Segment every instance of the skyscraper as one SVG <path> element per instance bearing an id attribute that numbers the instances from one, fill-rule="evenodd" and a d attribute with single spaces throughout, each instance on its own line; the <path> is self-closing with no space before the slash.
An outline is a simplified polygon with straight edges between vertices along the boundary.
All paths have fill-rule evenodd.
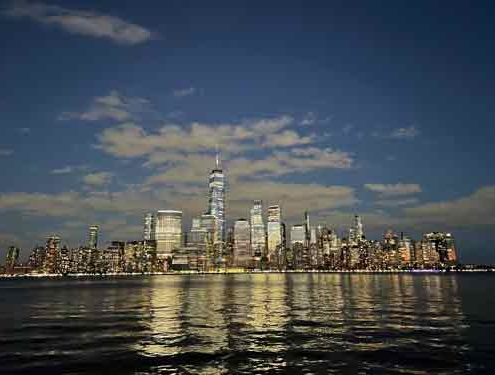
<path id="1" fill-rule="evenodd" d="M 249 266 L 252 259 L 252 255 L 250 245 L 250 226 L 249 222 L 245 219 L 239 219 L 235 222 L 234 229 L 233 261 L 234 265 L 239 266 Z"/>
<path id="2" fill-rule="evenodd" d="M 99 228 L 97 225 L 93 225 L 89 227 L 89 232 L 88 247 L 92 249 L 96 249 L 97 248 L 98 236 L 98 232 Z"/>
<path id="3" fill-rule="evenodd" d="M 299 225 L 293 225 L 291 229 L 290 237 L 291 247 L 295 245 L 295 244 L 299 244 L 304 245 L 304 244 L 306 240 L 305 225 L 297 224 Z"/>
<path id="4" fill-rule="evenodd" d="M 364 235 L 363 226 L 360 216 L 356 215 L 354 217 L 353 224 L 349 231 L 349 242 L 358 244 L 357 243 L 361 241 Z"/>
<path id="5" fill-rule="evenodd" d="M 14 246 L 10 246 L 8 249 L 6 258 L 6 262 L 5 264 L 7 272 L 11 272 L 18 261 L 20 250 L 18 247 Z"/>
<path id="6" fill-rule="evenodd" d="M 216 227 L 215 231 L 214 242 L 225 242 L 225 180 L 222 168 L 221 168 L 219 155 L 217 153 L 216 158 L 216 163 L 215 168 L 211 171 L 209 179 L 209 189 L 208 210 L 208 214 L 215 216 L 215 223 Z"/>
<path id="7" fill-rule="evenodd" d="M 260 257 L 264 255 L 265 251 L 266 236 L 262 213 L 262 200 L 255 200 L 253 206 L 251 210 L 250 220 L 251 230 L 251 244 L 253 256 Z"/>
<path id="8" fill-rule="evenodd" d="M 154 240 L 155 232 L 155 218 L 153 214 L 152 213 L 148 213 L 144 216 L 143 229 L 143 238 L 145 241 L 149 241 Z"/>
<path id="9" fill-rule="evenodd" d="M 60 252 L 60 241 L 61 243 L 60 237 L 56 236 L 52 236 L 47 238 L 46 247 L 46 255 L 44 260 L 43 269 L 44 273 L 56 273 L 58 272 Z"/>
<path id="10" fill-rule="evenodd" d="M 268 252 L 270 255 L 273 254 L 282 243 L 281 213 L 280 206 L 276 205 L 271 205 L 268 209 L 267 238 L 268 236 Z"/>
<path id="11" fill-rule="evenodd" d="M 162 260 L 172 256 L 172 250 L 181 246 L 182 234 L 182 211 L 170 210 L 161 210 L 157 212 L 156 220 L 155 235 L 157 246 L 157 258 Z"/>

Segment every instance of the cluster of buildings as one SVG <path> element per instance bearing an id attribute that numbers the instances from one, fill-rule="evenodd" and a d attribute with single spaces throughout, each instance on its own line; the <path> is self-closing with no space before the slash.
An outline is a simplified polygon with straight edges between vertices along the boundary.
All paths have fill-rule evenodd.
<path id="1" fill-rule="evenodd" d="M 73 250 L 61 245 L 60 236 L 49 236 L 44 246 L 37 246 L 31 251 L 27 265 L 18 265 L 19 249 L 11 246 L 8 251 L 5 269 L 6 273 L 18 271 L 54 274 L 88 274 L 164 272 L 174 270 L 190 270 L 205 271 L 232 268 L 247 270 L 251 269 L 280 270 L 350 270 L 365 269 L 369 270 L 435 268 L 449 267 L 457 264 L 457 254 L 453 236 L 449 233 L 434 232 L 425 234 L 421 240 L 415 241 L 401 233 L 397 234 L 389 229 L 380 241 L 369 240 L 365 237 L 362 220 L 356 215 L 347 235 L 339 237 L 335 231 L 322 225 L 311 226 L 309 213 L 305 212 L 302 223 L 287 227 L 282 219 L 281 206 L 269 205 L 265 217 L 262 200 L 255 200 L 247 218 L 239 218 L 227 230 L 225 215 L 225 177 L 217 155 L 215 168 L 210 172 L 207 211 L 193 218 L 189 232 L 183 232 L 183 211 L 173 210 L 162 210 L 144 215 L 142 240 L 134 241 L 113 241 L 105 248 L 98 248 L 98 226 L 89 227 L 88 243 Z"/>

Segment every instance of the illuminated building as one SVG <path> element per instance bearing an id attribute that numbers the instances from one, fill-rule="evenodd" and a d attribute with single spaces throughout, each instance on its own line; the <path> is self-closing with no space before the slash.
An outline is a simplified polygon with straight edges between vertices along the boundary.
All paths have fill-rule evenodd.
<path id="1" fill-rule="evenodd" d="M 148 213 L 144 216 L 143 225 L 143 239 L 146 241 L 150 241 L 155 239 L 155 218 L 153 214 L 152 213 Z"/>
<path id="2" fill-rule="evenodd" d="M 46 248 L 43 246 L 37 246 L 32 249 L 28 260 L 28 264 L 31 268 L 31 269 L 39 271 L 42 269 L 46 255 Z"/>
<path id="3" fill-rule="evenodd" d="M 15 246 L 10 246 L 7 251 L 6 262 L 6 271 L 8 272 L 12 272 L 18 260 L 20 252 L 19 248 Z"/>
<path id="4" fill-rule="evenodd" d="M 225 180 L 222 168 L 221 169 L 219 156 L 217 153 L 215 168 L 211 171 L 209 181 L 208 214 L 212 215 L 215 219 L 215 232 L 213 242 L 225 242 Z"/>
<path id="5" fill-rule="evenodd" d="M 182 211 L 170 210 L 161 210 L 157 212 L 156 219 L 155 236 L 157 248 L 156 250 L 158 259 L 162 261 L 172 256 L 173 249 L 181 246 L 182 234 Z"/>
<path id="6" fill-rule="evenodd" d="M 251 246 L 254 257 L 260 257 L 265 255 L 266 238 L 265 229 L 263 221 L 262 210 L 262 200 L 255 200 L 253 206 L 251 210 L 250 220 L 251 230 Z"/>
<path id="7" fill-rule="evenodd" d="M 432 264 L 440 263 L 443 264 L 448 264 L 452 265 L 457 263 L 457 257 L 455 245 L 453 236 L 449 233 L 437 232 L 432 232 L 423 235 L 423 240 L 426 244 L 425 248 L 429 251 L 429 263 Z"/>
<path id="8" fill-rule="evenodd" d="M 67 246 L 63 246 L 60 251 L 59 269 L 57 270 L 63 275 L 67 275 L 71 270 L 72 269 L 71 264 L 71 253 Z"/>
<path id="9" fill-rule="evenodd" d="M 282 236 L 281 217 L 281 213 L 280 206 L 276 205 L 273 205 L 268 208 L 267 236 L 268 252 L 270 259 L 280 247 L 282 244 Z"/>
<path id="10" fill-rule="evenodd" d="M 208 234 L 207 230 L 206 225 L 203 225 L 201 218 L 193 218 L 192 223 L 187 242 L 186 246 L 193 246 L 198 248 L 205 253 L 207 245 Z M 214 233 L 214 226 L 211 234 L 212 236 Z"/>
<path id="11" fill-rule="evenodd" d="M 401 233 L 401 238 L 398 243 L 399 262 L 401 266 L 411 266 L 413 262 L 414 252 L 414 245 L 412 241 L 409 237 L 405 236 Z"/>
<path id="12" fill-rule="evenodd" d="M 353 224 L 349 231 L 349 239 L 350 243 L 356 244 L 360 242 L 363 238 L 364 235 L 363 226 L 360 216 L 356 215 L 355 214 Z"/>
<path id="13" fill-rule="evenodd" d="M 46 253 L 43 266 L 43 271 L 46 273 L 57 273 L 59 270 L 60 243 L 60 237 L 56 236 L 52 236 L 47 238 L 46 247 Z"/>
<path id="14" fill-rule="evenodd" d="M 250 244 L 250 226 L 249 222 L 245 219 L 239 219 L 235 222 L 234 229 L 234 234 L 233 257 L 233 262 L 235 266 L 244 267 L 250 266 L 252 261 L 252 252 Z"/>
<path id="15" fill-rule="evenodd" d="M 98 232 L 99 228 L 97 225 L 93 225 L 89 227 L 89 237 L 88 244 L 89 248 L 94 249 L 98 248 L 97 247 L 98 237 Z"/>
<path id="16" fill-rule="evenodd" d="M 290 239 L 291 247 L 298 243 L 304 245 L 306 237 L 305 226 L 303 225 L 297 224 L 299 225 L 293 225 L 291 229 L 290 235 Z"/>

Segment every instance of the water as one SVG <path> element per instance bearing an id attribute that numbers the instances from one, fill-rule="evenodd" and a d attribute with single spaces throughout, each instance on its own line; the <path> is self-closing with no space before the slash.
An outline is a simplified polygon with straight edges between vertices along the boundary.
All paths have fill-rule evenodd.
<path id="1" fill-rule="evenodd" d="M 0 280 L 0 374 L 53 373 L 223 374 L 228 373 L 367 373 L 446 373 L 495 374 L 495 274 L 430 275 L 394 274 L 241 274 L 237 275 L 156 276 L 150 277 L 66 279 Z"/>

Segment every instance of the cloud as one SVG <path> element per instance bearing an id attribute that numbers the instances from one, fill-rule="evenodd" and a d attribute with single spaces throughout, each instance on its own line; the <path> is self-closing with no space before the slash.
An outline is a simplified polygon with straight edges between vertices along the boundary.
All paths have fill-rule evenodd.
<path id="1" fill-rule="evenodd" d="M 91 122 L 108 119 L 121 122 L 131 119 L 144 110 L 149 101 L 147 99 L 136 97 L 127 97 L 116 90 L 112 90 L 108 95 L 93 97 L 92 102 L 86 110 L 81 112 L 63 112 L 58 119 L 62 121 L 72 120 L 87 121 Z"/>
<path id="2" fill-rule="evenodd" d="M 415 205 L 419 202 L 418 198 L 405 198 L 401 199 L 393 199 L 379 200 L 375 201 L 375 204 L 379 206 L 385 207 L 389 207 L 394 208 L 392 207 L 407 206 Z"/>
<path id="3" fill-rule="evenodd" d="M 69 166 L 67 166 L 65 167 L 51 170 L 50 174 L 68 174 L 72 172 L 73 172 L 73 167 Z"/>
<path id="4" fill-rule="evenodd" d="M 287 115 L 276 118 L 244 121 L 238 124 L 221 124 L 217 125 L 194 122 L 185 127 L 174 124 L 168 124 L 163 126 L 156 132 L 148 134 L 142 127 L 130 122 L 106 129 L 97 135 L 98 143 L 96 147 L 112 155 L 120 157 L 135 157 L 149 155 L 159 151 L 176 152 L 210 152 L 220 148 L 223 153 L 237 153 L 250 149 L 258 149 L 263 146 L 284 147 L 299 144 L 306 144 L 312 141 L 311 137 L 303 136 L 293 131 L 283 129 L 293 123 L 293 119 Z"/>
<path id="5" fill-rule="evenodd" d="M 30 133 L 31 129 L 28 127 L 22 127 L 17 129 L 19 133 L 24 135 Z"/>
<path id="6" fill-rule="evenodd" d="M 422 192 L 421 186 L 417 184 L 410 184 L 399 183 L 395 184 L 365 184 L 364 186 L 366 189 L 379 194 L 383 196 L 395 196 L 408 195 Z"/>
<path id="7" fill-rule="evenodd" d="M 412 126 L 406 127 L 402 127 L 394 130 L 390 135 L 391 138 L 402 139 L 409 139 L 414 138 L 420 134 L 420 131 L 413 124 Z"/>
<path id="8" fill-rule="evenodd" d="M 316 115 L 312 112 L 307 112 L 301 122 L 301 125 L 307 126 L 315 124 L 317 120 Z"/>
<path id="9" fill-rule="evenodd" d="M 9 17 L 19 19 L 26 18 L 42 24 L 55 26 L 70 33 L 98 38 L 107 39 L 121 45 L 135 45 L 149 41 L 154 35 L 151 31 L 139 25 L 134 24 L 117 17 L 101 14 L 95 12 L 70 9 L 61 7 L 56 5 L 50 5 L 25 1 L 13 1 L 9 7 L 2 13 Z"/>
<path id="10" fill-rule="evenodd" d="M 13 154 L 14 152 L 13 150 L 9 149 L 0 149 L 0 156 L 9 156 Z"/>
<path id="11" fill-rule="evenodd" d="M 256 179 L 281 176 L 293 173 L 299 173 L 311 171 L 317 169 L 326 169 L 330 168 L 341 169 L 347 169 L 351 167 L 353 160 L 349 154 L 341 151 L 335 151 L 331 149 L 321 149 L 313 147 L 310 148 L 295 148 L 288 151 L 280 151 L 261 159 L 253 159 L 245 157 L 238 157 L 230 159 L 224 162 L 224 169 L 229 179 L 229 184 L 242 183 L 237 180 Z M 186 155 L 166 153 L 157 153 L 152 155 L 146 165 L 165 165 L 165 170 L 149 176 L 145 182 L 146 185 L 167 184 L 179 182 L 184 183 L 203 183 L 211 165 L 213 165 L 213 156 L 201 154 L 190 154 Z"/>
<path id="12" fill-rule="evenodd" d="M 173 92 L 173 96 L 179 98 L 193 95 L 196 93 L 197 89 L 193 87 L 189 87 L 189 88 L 174 90 Z"/>
<path id="13" fill-rule="evenodd" d="M 486 186 L 480 188 L 470 195 L 449 201 L 428 203 L 418 206 L 404 209 L 404 212 L 408 217 L 416 222 L 441 224 L 462 227 L 477 225 L 495 225 L 495 186 Z"/>
<path id="14" fill-rule="evenodd" d="M 113 176 L 113 174 L 109 172 L 99 172 L 95 173 L 91 173 L 84 176 L 83 177 L 83 182 L 87 185 L 89 185 L 95 187 L 101 187 L 109 184 L 110 183 Z"/>

